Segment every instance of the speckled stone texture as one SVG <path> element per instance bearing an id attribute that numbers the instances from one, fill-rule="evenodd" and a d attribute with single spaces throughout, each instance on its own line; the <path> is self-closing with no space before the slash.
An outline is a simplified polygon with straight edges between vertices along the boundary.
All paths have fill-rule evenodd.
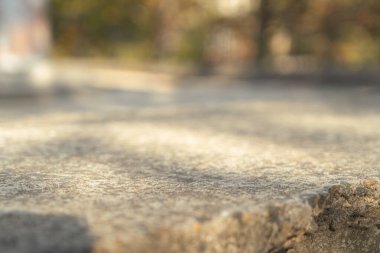
<path id="1" fill-rule="evenodd" d="M 380 160 L 380 90 L 375 87 L 349 87 L 275 84 L 271 83 L 244 84 L 231 80 L 221 80 L 230 85 L 222 88 L 210 84 L 204 85 L 199 80 L 190 79 L 198 85 L 170 90 L 150 92 L 146 90 L 129 91 L 121 88 L 87 88 L 71 95 L 52 97 L 46 96 L 18 99 L 0 98 L 0 252 L 8 253 L 87 252 L 101 253 L 185 252 L 376 252 L 380 243 L 378 232 L 379 196 L 378 183 Z"/>

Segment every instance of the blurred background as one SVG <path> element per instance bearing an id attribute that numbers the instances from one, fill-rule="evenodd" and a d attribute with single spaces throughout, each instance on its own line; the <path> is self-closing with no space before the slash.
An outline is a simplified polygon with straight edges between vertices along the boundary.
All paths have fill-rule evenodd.
<path id="1" fill-rule="evenodd" d="M 204 74 L 231 72 L 241 75 L 259 75 L 263 73 L 282 74 L 300 74 L 340 72 L 349 73 L 376 73 L 380 63 L 380 1 L 374 0 L 363 1 L 353 0 L 288 0 L 284 1 L 264 0 L 126 0 L 73 0 L 69 1 L 51 0 L 0 0 L 0 71 L 3 73 L 28 71 L 38 65 L 37 72 L 40 77 L 46 68 L 46 63 L 42 68 L 40 62 L 47 59 L 55 61 L 74 60 L 87 64 L 100 62 L 105 65 L 117 62 L 117 66 L 166 66 L 170 69 L 180 68 Z"/>
<path id="2" fill-rule="evenodd" d="M 375 0 L 364 1 L 352 0 L 288 0 L 284 1 L 260 0 L 121 0 L 98 1 L 84 0 L 64 1 L 54 0 L 49 3 L 49 12 L 53 34 L 53 57 L 99 57 L 141 61 L 169 61 L 206 67 L 223 65 L 258 66 L 284 72 L 312 71 L 316 69 L 333 67 L 346 70 L 370 69 L 378 66 L 380 62 L 380 2 Z"/>

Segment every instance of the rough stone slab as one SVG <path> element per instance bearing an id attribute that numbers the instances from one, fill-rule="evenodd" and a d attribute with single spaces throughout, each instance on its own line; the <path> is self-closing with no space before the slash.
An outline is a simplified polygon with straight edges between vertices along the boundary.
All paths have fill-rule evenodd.
<path id="1" fill-rule="evenodd" d="M 374 88 L 342 88 L 314 87 L 305 85 L 296 87 L 267 85 L 237 86 L 222 89 L 200 88 L 160 93 L 108 89 L 104 90 L 91 89 L 78 95 L 54 98 L 43 97 L 26 100 L 0 99 L 0 252 L 284 252 L 289 249 L 295 252 L 307 252 L 306 245 L 316 245 L 321 241 L 325 243 L 327 230 L 341 240 L 341 246 L 333 249 L 337 252 L 351 252 L 357 245 L 344 236 L 345 227 L 363 229 L 353 224 L 376 224 L 378 208 L 378 185 L 380 153 L 380 92 Z M 374 240 L 363 252 L 373 252 L 378 236 Z M 368 226 L 371 235 L 376 232 L 375 225 Z M 342 185 L 324 189 L 327 185 Z M 361 181 L 372 177 L 375 181 Z M 337 215 L 328 212 L 335 210 Z"/>

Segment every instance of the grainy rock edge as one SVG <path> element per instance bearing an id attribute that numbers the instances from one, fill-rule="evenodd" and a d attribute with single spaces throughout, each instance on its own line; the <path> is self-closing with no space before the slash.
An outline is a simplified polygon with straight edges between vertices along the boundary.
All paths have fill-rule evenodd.
<path id="1" fill-rule="evenodd" d="M 285 252 L 293 253 L 300 252 L 380 252 L 380 185 L 378 181 L 374 180 L 365 180 L 359 183 L 350 184 L 346 183 L 329 187 L 326 193 L 321 193 L 307 199 L 314 212 L 312 223 L 312 229 L 307 231 Z"/>
<path id="2" fill-rule="evenodd" d="M 193 221 L 176 228 L 163 228 L 158 231 L 153 232 L 147 237 L 136 240 L 131 244 L 127 246 L 129 252 L 143 253 L 152 251 L 165 253 L 184 252 L 194 252 L 213 253 L 221 252 L 278 253 L 287 252 L 291 253 L 300 252 L 380 252 L 380 183 L 376 180 L 370 179 L 353 183 L 342 183 L 338 185 L 329 186 L 317 191 L 303 193 L 299 197 L 289 200 L 280 201 L 254 207 L 250 210 L 239 210 L 226 212 L 215 218 L 204 221 Z M 104 249 L 98 248 L 100 252 L 118 252 L 120 245 L 115 245 L 114 249 Z"/>

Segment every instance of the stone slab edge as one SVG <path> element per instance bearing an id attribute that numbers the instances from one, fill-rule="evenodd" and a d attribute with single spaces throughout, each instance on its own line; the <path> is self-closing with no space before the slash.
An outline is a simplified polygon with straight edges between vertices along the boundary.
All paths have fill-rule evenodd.
<path id="1" fill-rule="evenodd" d="M 303 250 L 297 251 L 298 245 L 305 241 L 305 237 L 326 228 L 330 230 L 332 226 L 340 226 L 344 229 L 345 225 L 352 221 L 352 217 L 364 217 L 368 211 L 375 209 L 379 211 L 380 191 L 380 182 L 376 179 L 365 180 L 326 186 L 318 190 L 304 192 L 298 196 L 287 200 L 273 201 L 250 208 L 225 211 L 218 216 L 204 221 L 200 221 L 195 219 L 177 227 L 163 227 L 140 238 L 134 238 L 133 242 L 121 242 L 104 244 L 100 242 L 91 251 L 95 253 L 106 252 L 123 252 L 146 253 L 151 252 L 164 253 L 174 253 L 181 252 L 186 253 L 201 252 L 205 253 L 230 252 L 270 253 L 291 252 L 304 252 Z M 337 212 L 328 219 L 328 224 L 321 224 L 320 217 L 333 209 Z M 307 248 L 305 252 L 310 252 Z"/>

